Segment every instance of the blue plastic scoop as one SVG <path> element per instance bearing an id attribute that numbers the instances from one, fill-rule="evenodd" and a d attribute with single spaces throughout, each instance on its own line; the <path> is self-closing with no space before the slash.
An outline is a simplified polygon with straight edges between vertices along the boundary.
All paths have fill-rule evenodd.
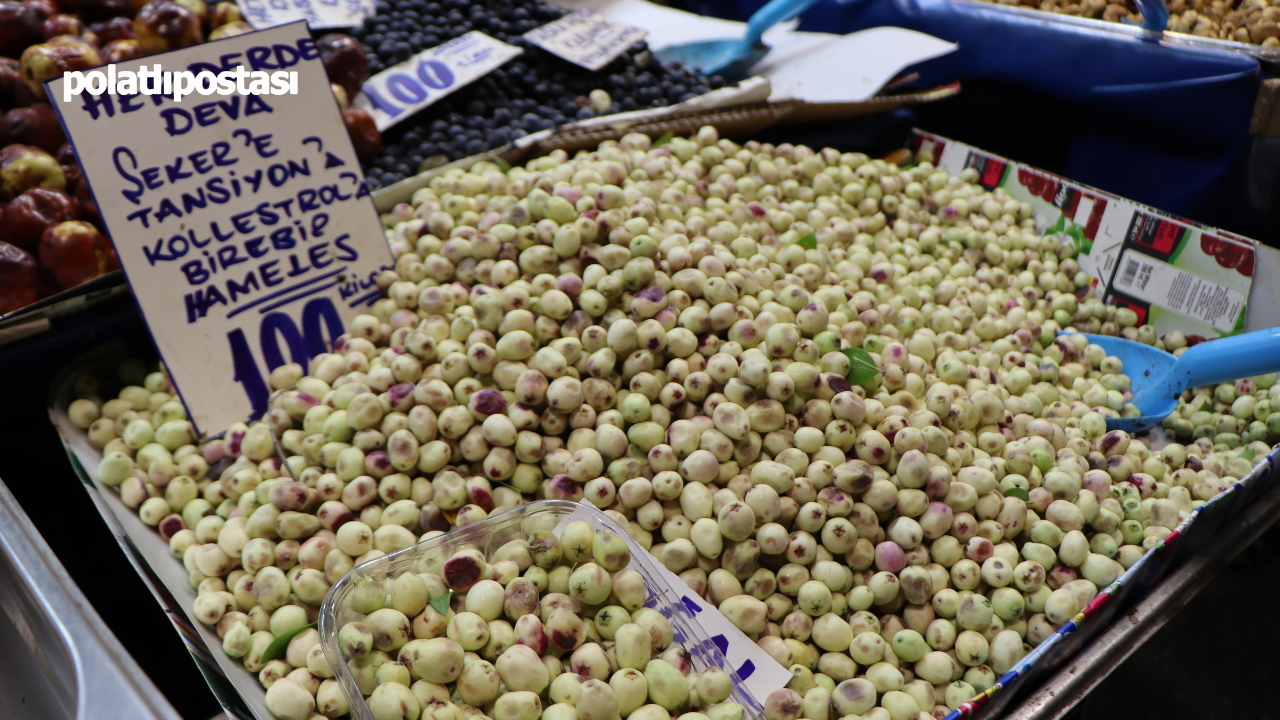
<path id="1" fill-rule="evenodd" d="M 1210 385 L 1280 371 L 1280 327 L 1200 343 L 1189 349 L 1179 357 L 1138 342 L 1102 335 L 1084 334 L 1089 340 L 1123 362 L 1123 373 L 1131 379 L 1132 402 L 1142 413 L 1140 417 L 1107 419 L 1107 427 L 1134 433 L 1157 425 L 1176 409 L 1179 395 L 1188 388 Z"/>
<path id="2" fill-rule="evenodd" d="M 750 69 L 764 58 L 770 48 L 762 42 L 762 35 L 776 24 L 794 17 L 815 4 L 819 0 L 771 0 L 748 20 L 746 33 L 741 39 L 702 41 L 673 46 L 657 51 L 657 56 L 665 63 L 678 62 L 695 69 L 707 76 L 722 75 L 727 79 L 736 80 L 746 77 Z"/>
<path id="3" fill-rule="evenodd" d="M 1141 25 L 1145 30 L 1164 31 L 1167 26 L 1170 14 L 1165 0 L 1134 0 L 1143 19 Z M 1126 18 L 1121 20 L 1125 24 L 1136 24 Z"/>

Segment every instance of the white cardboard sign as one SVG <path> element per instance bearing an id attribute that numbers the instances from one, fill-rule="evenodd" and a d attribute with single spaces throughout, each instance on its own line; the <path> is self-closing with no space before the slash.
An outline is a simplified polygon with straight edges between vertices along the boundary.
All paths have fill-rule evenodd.
<path id="1" fill-rule="evenodd" d="M 237 0 L 237 4 L 246 20 L 256 29 L 261 30 L 298 21 L 305 21 L 312 29 L 349 28 L 361 24 L 366 17 L 374 14 L 373 0 Z"/>
<path id="2" fill-rule="evenodd" d="M 509 45 L 478 31 L 472 31 L 443 44 L 427 49 L 406 61 L 389 68 L 367 80 L 352 104 L 371 113 L 379 130 L 383 131 L 485 75 L 523 52 L 521 48 Z"/>
<path id="3" fill-rule="evenodd" d="M 219 432 L 232 423 L 262 416 L 268 400 L 268 371 L 287 362 L 303 363 L 331 347 L 349 321 L 380 297 L 373 278 L 395 262 L 307 25 L 300 22 L 118 64 L 116 69 L 136 72 L 143 63 L 173 70 L 297 71 L 297 95 L 188 95 L 178 102 L 160 95 L 79 95 L 62 102 L 62 77 L 45 85 L 63 123 L 145 320 L 192 421 L 203 435 Z"/>
<path id="4" fill-rule="evenodd" d="M 592 71 L 600 70 L 647 35 L 648 31 L 609 18 L 589 8 L 581 8 L 557 20 L 525 33 L 525 37 L 540 47 L 566 60 Z"/>

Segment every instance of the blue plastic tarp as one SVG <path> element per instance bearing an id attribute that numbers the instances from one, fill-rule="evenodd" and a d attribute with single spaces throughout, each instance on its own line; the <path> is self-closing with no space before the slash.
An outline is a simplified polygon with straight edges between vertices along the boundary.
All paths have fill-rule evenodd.
<path id="1" fill-rule="evenodd" d="M 1173 213 L 1263 240 L 1266 209 L 1246 185 L 1246 169 L 1253 144 L 1248 128 L 1263 74 L 1256 59 L 1246 54 L 1168 41 L 1155 42 L 1124 33 L 1058 21 L 1035 12 L 1013 12 L 979 3 L 944 0 L 824 0 L 802 15 L 800 30 L 845 33 L 878 26 L 897 26 L 916 30 L 960 44 L 958 51 L 911 68 L 921 75 L 916 87 L 931 87 L 957 80 L 997 89 L 1009 99 L 991 107 L 993 121 L 1005 122 L 1019 114 L 1018 98 L 1025 93 L 1070 103 L 1074 112 L 1068 137 L 1044 137 L 1045 144 L 1065 143 L 1065 164 L 1055 170 L 1070 178 Z M 747 19 L 763 0 L 695 0 L 696 11 L 733 19 Z M 1023 120 L 1033 133 L 1039 119 L 1031 112 Z M 1275 177 L 1274 169 L 1266 168 L 1261 175 Z"/>

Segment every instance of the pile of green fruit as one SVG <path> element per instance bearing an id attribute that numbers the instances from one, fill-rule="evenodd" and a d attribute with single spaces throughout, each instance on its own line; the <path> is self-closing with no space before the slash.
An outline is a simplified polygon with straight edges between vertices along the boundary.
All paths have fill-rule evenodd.
<path id="1" fill-rule="evenodd" d="M 328 717 L 347 712 L 313 631 L 293 636 L 282 664 L 263 657 L 272 641 L 313 621 L 329 587 L 354 566 L 539 498 L 591 502 L 794 674 L 765 704 L 768 720 L 910 719 L 943 712 L 973 697 L 1074 615 L 1201 504 L 1249 472 L 1268 450 L 1262 435 L 1232 433 L 1224 408 L 1258 417 L 1241 399 L 1274 378 L 1215 394 L 1215 434 L 1153 452 L 1143 439 L 1106 429 L 1106 418 L 1136 415 L 1123 366 L 1068 325 L 1172 347 L 1130 313 L 1093 298 L 1070 241 L 1036 234 L 1030 206 L 976 185 L 975 170 L 948 177 L 923 153 L 904 165 L 802 146 L 731 143 L 707 128 L 658 146 L 639 134 L 570 157 L 561 150 L 506 171 L 486 162 L 445 173 L 383 218 L 398 263 L 377 279 L 385 295 L 309 368 L 281 365 L 270 376 L 275 393 L 266 418 L 199 447 L 163 373 L 105 403 L 86 392 L 70 413 L 105 453 L 97 475 L 167 538 L 200 592 L 196 613 L 274 694 L 292 698 L 279 717 L 304 717 L 304 691 Z M 481 645 L 465 668 L 497 667 L 500 695 L 464 695 L 455 684 L 446 700 L 463 715 L 506 720 L 501 669 Z M 385 682 L 407 686 L 424 718 L 433 717 L 415 683 L 436 683 L 402 653 L 402 667 L 363 677 L 371 697 L 410 697 Z M 548 694 L 583 675 L 549 649 L 542 664 L 561 671 L 536 693 L 553 720 L 568 720 L 573 694 Z M 599 612 L 575 617 L 607 658 L 609 679 L 625 671 Z M 565 569 L 516 564 L 519 574 L 545 593 L 564 593 Z M 419 627 L 432 610 L 416 606 L 408 629 L 414 640 L 436 641 L 439 627 Z M 694 700 L 663 704 L 649 682 L 649 698 L 672 716 L 700 712 Z M 487 566 L 509 595 L 517 574 Z M 431 599 L 448 586 L 421 576 Z M 503 619 L 480 614 L 491 639 Z M 380 596 L 395 608 L 400 580 Z M 459 592 L 452 612 L 475 612 Z M 1187 407 L 1207 411 L 1196 391 Z M 530 699 L 512 717 L 532 716 Z"/>

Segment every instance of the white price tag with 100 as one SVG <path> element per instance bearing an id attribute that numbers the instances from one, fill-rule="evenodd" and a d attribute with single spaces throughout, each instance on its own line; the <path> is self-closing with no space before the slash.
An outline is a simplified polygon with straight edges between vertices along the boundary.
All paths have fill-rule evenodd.
<path id="1" fill-rule="evenodd" d="M 424 51 L 412 58 L 378 74 L 366 81 L 353 104 L 370 112 L 379 131 L 384 131 L 424 108 L 482 77 L 523 52 L 521 48 L 509 45 L 478 31 L 471 31 L 451 41 Z"/>

